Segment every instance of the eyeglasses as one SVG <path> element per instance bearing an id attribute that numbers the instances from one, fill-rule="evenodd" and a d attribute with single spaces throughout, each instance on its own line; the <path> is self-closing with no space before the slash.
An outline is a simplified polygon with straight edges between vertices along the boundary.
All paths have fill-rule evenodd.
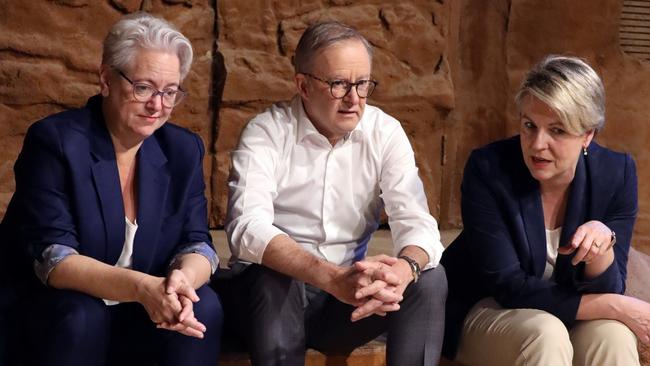
<path id="1" fill-rule="evenodd" d="M 308 73 L 301 73 L 321 82 L 328 84 L 330 88 L 330 92 L 333 98 L 337 99 L 341 99 L 348 95 L 348 94 L 354 85 L 357 95 L 361 98 L 365 98 L 370 97 L 378 83 L 376 80 L 360 80 L 354 83 L 343 80 L 325 80 Z"/>
<path id="2" fill-rule="evenodd" d="M 136 100 L 140 102 L 147 102 L 159 95 L 162 97 L 162 104 L 164 107 L 171 108 L 179 104 L 188 93 L 184 91 L 180 88 L 176 89 L 167 88 L 160 91 L 146 83 L 134 82 L 125 75 L 121 70 L 117 70 L 121 77 L 122 77 L 132 85 L 133 95 Z"/>

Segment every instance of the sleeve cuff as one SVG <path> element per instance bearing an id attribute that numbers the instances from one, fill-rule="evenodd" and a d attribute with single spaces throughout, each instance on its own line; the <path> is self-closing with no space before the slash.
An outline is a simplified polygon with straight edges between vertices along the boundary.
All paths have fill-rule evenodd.
<path id="1" fill-rule="evenodd" d="M 444 248 L 439 238 L 435 240 L 429 237 L 426 238 L 422 237 L 414 237 L 410 238 L 404 238 L 407 240 L 400 240 L 401 243 L 395 245 L 395 257 L 407 246 L 417 246 L 426 252 L 429 258 L 427 264 L 421 269 L 424 271 L 437 267 L 440 261 Z M 427 244 L 421 244 L 423 243 L 429 243 Z"/>
<path id="2" fill-rule="evenodd" d="M 574 283 L 577 290 L 581 293 L 616 293 L 621 294 L 624 290 L 622 287 L 622 281 L 620 281 L 620 273 L 616 261 L 613 261 L 611 265 L 602 273 L 593 279 L 585 280 L 584 277 L 584 266 L 574 273 Z"/>
<path id="3" fill-rule="evenodd" d="M 218 268 L 219 260 L 215 250 L 208 243 L 204 242 L 197 242 L 193 243 L 188 243 L 181 249 L 177 252 L 172 260 L 169 265 L 170 269 L 183 255 L 195 253 L 203 256 L 209 261 L 211 268 L 211 275 L 215 273 Z"/>
<path id="4" fill-rule="evenodd" d="M 269 243 L 275 236 L 283 234 L 286 235 L 282 230 L 272 225 L 261 225 L 253 230 L 247 230 L 241 237 L 241 242 L 237 246 L 238 251 L 233 251 L 233 253 L 237 253 L 237 259 L 239 260 L 257 264 L 261 264 L 264 252 Z"/>
<path id="5" fill-rule="evenodd" d="M 44 249 L 42 253 L 42 261 L 35 260 L 33 265 L 35 273 L 41 282 L 47 286 L 47 281 L 52 270 L 65 258 L 70 255 L 78 255 L 79 253 L 74 249 L 68 246 L 59 244 L 52 244 Z"/>

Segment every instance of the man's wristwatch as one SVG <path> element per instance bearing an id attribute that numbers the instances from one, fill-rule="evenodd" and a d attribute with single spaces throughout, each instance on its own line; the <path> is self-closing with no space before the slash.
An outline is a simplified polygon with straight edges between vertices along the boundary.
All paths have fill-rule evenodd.
<path id="1" fill-rule="evenodd" d="M 412 275 L 414 279 L 413 282 L 416 283 L 421 274 L 421 271 L 419 263 L 410 257 L 409 257 L 405 255 L 401 255 L 397 257 L 399 258 L 397 259 L 402 259 L 406 261 L 409 265 L 411 267 Z"/>

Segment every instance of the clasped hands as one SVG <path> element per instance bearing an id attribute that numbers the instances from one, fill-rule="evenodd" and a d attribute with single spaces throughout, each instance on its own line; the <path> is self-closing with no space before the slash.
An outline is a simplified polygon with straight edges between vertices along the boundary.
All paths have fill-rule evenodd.
<path id="1" fill-rule="evenodd" d="M 357 321 L 375 314 L 384 316 L 389 312 L 400 310 L 400 303 L 403 299 L 403 292 L 413 278 L 409 264 L 396 258 L 385 255 L 377 255 L 355 263 L 351 266 L 343 269 L 339 278 L 334 281 L 335 290 L 330 292 L 340 300 L 356 307 L 351 316 L 351 321 Z"/>
<path id="2" fill-rule="evenodd" d="M 192 304 L 200 300 L 193 287 L 191 281 L 184 272 L 178 269 L 174 269 L 168 274 L 166 278 L 149 276 L 141 283 L 141 287 L 139 293 L 139 301 L 145 308 L 151 320 L 155 323 L 157 328 L 165 329 L 178 332 L 185 335 L 199 338 L 203 338 L 206 329 L 205 325 L 200 322 L 195 318 Z"/>

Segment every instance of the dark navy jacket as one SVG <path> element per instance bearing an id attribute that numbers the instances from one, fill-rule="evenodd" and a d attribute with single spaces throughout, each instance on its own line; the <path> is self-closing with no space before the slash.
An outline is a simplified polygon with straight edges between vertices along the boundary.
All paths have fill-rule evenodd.
<path id="1" fill-rule="evenodd" d="M 6 274 L 13 287 L 37 288 L 42 285 L 37 280 L 32 267 L 33 260 L 40 257 L 44 248 L 55 243 L 72 247 L 82 254 L 112 265 L 118 261 L 125 239 L 125 216 L 115 153 L 102 113 L 101 95 L 90 98 L 86 107 L 53 115 L 35 123 L 28 130 L 22 150 L 15 164 L 16 190 L 1 225 L 0 244 L 4 263 L 2 272 Z M 201 139 L 195 134 L 167 122 L 143 142 L 137 156 L 137 217 L 138 229 L 134 241 L 132 269 L 157 276 L 164 276 L 171 259 L 185 245 L 198 242 L 211 243 L 207 222 L 207 206 L 202 165 L 204 150 Z"/>
<path id="2" fill-rule="evenodd" d="M 614 248 L 615 260 L 609 268 L 598 277 L 588 281 L 583 279 L 584 264 L 571 265 L 571 256 L 558 255 L 555 269 L 555 281 L 542 280 L 546 259 L 546 237 L 539 183 L 532 177 L 523 160 L 519 136 L 496 142 L 472 152 L 465 168 L 462 186 L 462 214 L 464 229 L 457 239 L 443 252 L 442 263 L 446 270 L 449 283 L 444 353 L 448 358 L 455 355 L 464 318 L 471 307 L 481 298 L 492 296 L 503 308 L 531 308 L 544 310 L 556 316 L 569 327 L 574 323 L 582 293 L 624 293 L 625 286 L 627 257 L 637 210 L 637 181 L 635 164 L 630 156 L 609 150 L 593 142 L 589 146 L 587 156 L 580 155 L 574 179 L 571 184 L 560 242 L 560 246 L 567 245 L 578 226 L 590 220 L 599 220 L 617 233 L 617 242 Z"/>

